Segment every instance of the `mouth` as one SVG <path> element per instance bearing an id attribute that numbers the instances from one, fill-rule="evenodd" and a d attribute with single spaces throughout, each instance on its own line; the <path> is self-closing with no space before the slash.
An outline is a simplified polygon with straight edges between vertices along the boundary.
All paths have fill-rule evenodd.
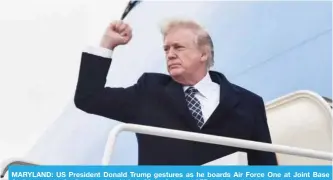
<path id="1" fill-rule="evenodd" d="M 180 67 L 180 64 L 176 63 L 174 64 L 170 64 L 169 67 L 171 69 L 175 68 Z"/>

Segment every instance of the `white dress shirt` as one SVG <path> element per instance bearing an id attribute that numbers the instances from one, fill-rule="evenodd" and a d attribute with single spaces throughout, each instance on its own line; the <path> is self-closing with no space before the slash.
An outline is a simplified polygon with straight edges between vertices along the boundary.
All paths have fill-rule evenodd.
<path id="1" fill-rule="evenodd" d="M 113 51 L 109 49 L 101 47 L 89 46 L 88 47 L 87 46 L 85 50 L 84 48 L 84 52 L 95 55 L 100 56 L 106 58 L 111 58 L 113 53 Z"/>
<path id="2" fill-rule="evenodd" d="M 203 114 L 204 123 L 206 123 L 209 118 L 212 114 L 218 105 L 219 104 L 220 94 L 220 88 L 218 84 L 212 81 L 210 76 L 208 72 L 205 77 L 195 85 L 193 87 L 197 89 L 199 91 L 195 96 L 199 101 L 201 105 L 202 114 Z M 185 86 L 183 87 L 184 91 L 190 86 Z"/>
<path id="3" fill-rule="evenodd" d="M 220 95 L 220 86 L 216 83 L 211 80 L 209 73 L 207 73 L 205 77 L 195 85 L 192 87 L 194 87 L 200 92 L 195 95 L 195 96 L 200 102 L 204 120 L 205 124 L 209 118 L 215 110 L 219 103 Z M 90 54 L 92 54 L 106 58 L 111 58 L 112 56 L 113 51 L 112 50 L 100 47 L 89 46 L 83 51 Z M 184 86 L 183 88 L 184 92 L 188 87 L 189 86 Z"/>

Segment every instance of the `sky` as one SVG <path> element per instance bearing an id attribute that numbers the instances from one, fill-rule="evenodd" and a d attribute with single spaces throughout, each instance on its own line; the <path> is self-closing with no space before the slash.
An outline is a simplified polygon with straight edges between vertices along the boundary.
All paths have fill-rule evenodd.
<path id="1" fill-rule="evenodd" d="M 86 46 L 98 44 L 107 24 L 113 20 L 119 19 L 128 1 L 122 0 L 115 1 L 105 0 L 94 1 L 90 0 L 50 0 L 46 1 L 40 0 L 1 0 L 0 5 L 0 80 L 1 84 L 0 93 L 0 161 L 9 158 L 23 156 L 33 145 L 46 128 L 60 116 L 64 108 L 73 97 L 77 78 L 81 52 Z"/>

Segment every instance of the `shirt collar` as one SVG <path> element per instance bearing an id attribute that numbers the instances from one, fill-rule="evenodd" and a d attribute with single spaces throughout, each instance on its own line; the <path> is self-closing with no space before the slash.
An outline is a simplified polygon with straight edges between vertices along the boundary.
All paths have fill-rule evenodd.
<path id="1" fill-rule="evenodd" d="M 213 81 L 212 81 L 210 76 L 209 73 L 207 73 L 202 80 L 200 80 L 197 84 L 196 83 L 193 87 L 197 89 L 201 95 L 205 97 L 206 99 L 209 95 L 210 91 L 209 87 L 212 85 Z M 191 86 L 184 86 L 183 89 L 184 91 L 190 87 Z"/>

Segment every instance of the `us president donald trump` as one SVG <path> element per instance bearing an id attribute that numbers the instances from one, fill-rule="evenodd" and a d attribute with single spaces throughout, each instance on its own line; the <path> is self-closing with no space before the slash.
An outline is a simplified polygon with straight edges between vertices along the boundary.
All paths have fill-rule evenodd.
<path id="1" fill-rule="evenodd" d="M 212 39 L 202 26 L 194 21 L 177 19 L 168 22 L 161 28 L 163 44 L 167 67 L 169 74 L 151 73 L 143 73 L 133 85 L 125 88 L 115 87 L 106 87 L 106 78 L 113 61 L 121 61 L 121 59 L 112 59 L 112 53 L 121 45 L 126 45 L 132 38 L 132 28 L 123 21 L 115 21 L 110 23 L 101 39 L 100 46 L 91 51 L 84 51 L 82 55 L 78 81 L 74 100 L 76 107 L 88 113 L 105 117 L 126 123 L 130 123 L 222 136 L 267 143 L 271 143 L 271 139 L 267 121 L 263 99 L 258 95 L 232 83 L 220 72 L 209 70 L 214 64 L 214 48 Z M 277 165 L 277 160 L 274 153 L 237 148 L 148 135 L 136 134 L 138 142 L 139 160 L 139 165 L 201 165 L 211 161 L 238 151 L 247 152 L 249 165 Z M 143 47 L 146 42 L 142 42 Z"/>

